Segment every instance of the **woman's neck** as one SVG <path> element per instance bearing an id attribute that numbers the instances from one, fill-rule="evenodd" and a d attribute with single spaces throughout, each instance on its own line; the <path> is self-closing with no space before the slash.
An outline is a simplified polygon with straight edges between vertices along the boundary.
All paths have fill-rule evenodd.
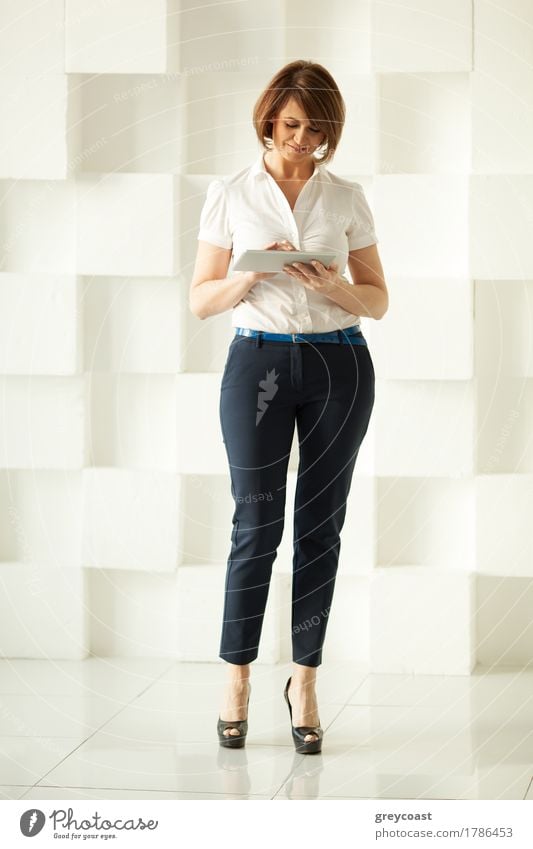
<path id="1" fill-rule="evenodd" d="M 274 149 L 266 152 L 263 156 L 263 161 L 268 172 L 277 180 L 306 181 L 311 177 L 316 169 L 315 161 L 310 157 L 306 158 L 306 161 L 296 164 L 289 162 L 285 159 Z"/>

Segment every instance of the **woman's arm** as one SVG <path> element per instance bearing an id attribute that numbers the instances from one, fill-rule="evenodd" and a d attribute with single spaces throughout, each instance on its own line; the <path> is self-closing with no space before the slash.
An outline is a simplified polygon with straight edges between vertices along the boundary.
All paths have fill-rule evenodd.
<path id="1" fill-rule="evenodd" d="M 376 244 L 367 247 L 351 251 L 348 256 L 348 264 L 353 283 L 340 281 L 340 285 L 335 285 L 329 293 L 325 293 L 330 299 L 352 314 L 377 319 L 382 319 L 388 309 L 389 302 L 387 286 L 384 277 L 383 269 Z"/>
<path id="2" fill-rule="evenodd" d="M 231 277 L 226 277 L 231 258 L 232 250 L 220 247 L 198 239 L 198 247 L 195 265 L 189 293 L 189 309 L 201 320 L 213 315 L 221 313 L 235 306 L 247 293 L 255 282 L 250 272 L 240 272 Z"/>

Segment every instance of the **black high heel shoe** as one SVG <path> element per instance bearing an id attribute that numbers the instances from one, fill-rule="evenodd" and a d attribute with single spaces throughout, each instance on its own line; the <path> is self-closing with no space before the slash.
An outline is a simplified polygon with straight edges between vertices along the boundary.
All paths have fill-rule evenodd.
<path id="1" fill-rule="evenodd" d="M 227 721 L 223 720 L 219 716 L 217 724 L 217 731 L 220 745 L 229 748 L 240 748 L 244 747 L 248 728 L 248 720 Z M 239 735 L 224 735 L 224 731 L 232 728 L 236 728 L 240 731 Z M 247 702 L 247 713 L 251 691 L 251 682 L 249 685 L 249 692 Z"/>
<path id="2" fill-rule="evenodd" d="M 310 726 L 304 726 L 294 727 L 292 724 L 292 707 L 289 700 L 288 692 L 292 676 L 288 680 L 284 692 L 284 696 L 288 706 L 290 715 L 292 735 L 295 746 L 297 752 L 309 754 L 321 752 L 322 741 L 323 737 L 323 730 L 320 725 L 314 727 Z M 315 734 L 317 739 L 309 741 L 305 741 L 305 737 L 310 734 Z"/>

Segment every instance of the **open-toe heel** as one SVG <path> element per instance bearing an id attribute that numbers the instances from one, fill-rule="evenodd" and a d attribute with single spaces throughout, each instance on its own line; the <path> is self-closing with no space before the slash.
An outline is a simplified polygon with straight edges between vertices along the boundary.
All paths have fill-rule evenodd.
<path id="1" fill-rule="evenodd" d="M 217 732 L 220 745 L 229 748 L 240 748 L 244 747 L 248 728 L 248 720 L 224 721 L 219 717 L 217 723 Z M 223 732 L 228 729 L 232 729 L 235 728 L 239 730 L 239 735 L 232 734 L 226 735 Z M 251 688 L 250 683 L 247 704 L 247 713 L 250 698 Z"/>
<path id="2" fill-rule="evenodd" d="M 292 707 L 289 700 L 288 692 L 292 676 L 288 680 L 284 692 L 284 697 L 288 705 L 291 722 L 291 726 L 292 736 L 297 753 L 313 754 L 321 752 L 323 734 L 323 730 L 320 725 L 314 727 L 310 726 L 304 726 L 294 727 L 292 724 Z M 310 734 L 316 735 L 316 740 L 306 741 L 305 737 Z"/>

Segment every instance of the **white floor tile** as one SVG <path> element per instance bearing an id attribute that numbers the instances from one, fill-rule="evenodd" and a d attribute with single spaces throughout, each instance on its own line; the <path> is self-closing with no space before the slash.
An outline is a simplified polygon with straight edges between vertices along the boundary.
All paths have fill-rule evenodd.
<path id="1" fill-rule="evenodd" d="M 437 706 L 451 703 L 455 704 L 464 700 L 473 701 L 481 706 L 498 697 L 524 701 L 533 695 L 533 670 L 521 669 L 493 670 L 477 667 L 471 676 L 420 675 L 391 675 L 369 674 L 348 700 L 349 705 L 398 705 Z"/>
<path id="2" fill-rule="evenodd" d="M 0 785 L 0 800 L 13 800 L 21 798 L 25 794 L 28 789 L 24 786 L 16 786 Z"/>
<path id="3" fill-rule="evenodd" d="M 273 795 L 287 778 L 299 756 L 287 747 L 248 746 L 240 750 L 223 749 L 216 740 L 210 743 L 144 744 L 117 744 L 116 739 L 99 731 L 40 783 L 46 786 L 51 784 L 78 787 L 109 787 L 145 790 L 163 790 L 195 792 L 209 792 L 244 795 Z"/>
<path id="4" fill-rule="evenodd" d="M 9 736 L 76 737 L 81 741 L 100 727 L 124 707 L 125 702 L 116 695 L 111 697 L 87 695 L 83 693 L 78 695 L 22 694 L 0 694 L 0 736 Z"/>
<path id="5" fill-rule="evenodd" d="M 187 792 L 175 792 L 159 790 L 155 791 L 126 789 L 98 788 L 51 787 L 38 786 L 30 788 L 14 788 L 25 791 L 22 796 L 15 796 L 11 798 L 23 798 L 29 800 L 45 799 L 54 800 L 86 800 L 99 799 L 104 800 L 111 799 L 124 800 L 131 799 L 164 800 L 173 800 L 177 799 L 188 800 L 207 799 L 215 801 L 247 799 L 268 800 L 270 796 L 254 795 L 246 795 L 215 793 Z"/>
<path id="6" fill-rule="evenodd" d="M 77 695 L 81 693 L 89 695 L 105 695 L 110 698 L 117 696 L 123 699 L 128 700 L 143 691 L 156 678 L 175 665 L 173 660 L 154 658 L 94 657 L 90 657 L 82 661 L 62 660 L 0 659 L 0 694 L 21 693 L 64 695 Z"/>
<path id="7" fill-rule="evenodd" d="M 324 742 L 322 755 L 304 756 L 305 764 L 300 763 L 274 798 L 296 799 L 301 798 L 327 798 L 341 795 L 356 798 L 449 799 L 524 799 L 532 768 L 524 765 L 483 767 L 475 766 L 469 772 L 468 767 L 450 766 L 439 769 L 435 761 L 424 767 L 413 765 L 383 754 L 381 758 L 373 752 L 346 752 L 339 748 L 336 752 Z M 419 759 L 423 761 L 423 752 L 419 751 Z"/>
<path id="8" fill-rule="evenodd" d="M 464 709 L 443 706 L 430 709 L 406 706 L 349 706 L 343 708 L 327 731 L 329 745 L 335 743 L 361 746 L 376 751 L 406 751 L 424 748 L 430 757 L 445 756 L 448 760 L 473 759 L 487 765 L 494 763 L 533 763 L 533 749 L 532 706 L 522 705 L 514 709 L 510 719 L 489 721 L 483 714 L 469 713 Z"/>
<path id="9" fill-rule="evenodd" d="M 80 742 L 75 738 L 45 737 L 14 737 L 0 737 L 0 775 L 3 782 L 13 785 L 28 785 L 39 781 L 45 774 L 78 746 Z"/>

